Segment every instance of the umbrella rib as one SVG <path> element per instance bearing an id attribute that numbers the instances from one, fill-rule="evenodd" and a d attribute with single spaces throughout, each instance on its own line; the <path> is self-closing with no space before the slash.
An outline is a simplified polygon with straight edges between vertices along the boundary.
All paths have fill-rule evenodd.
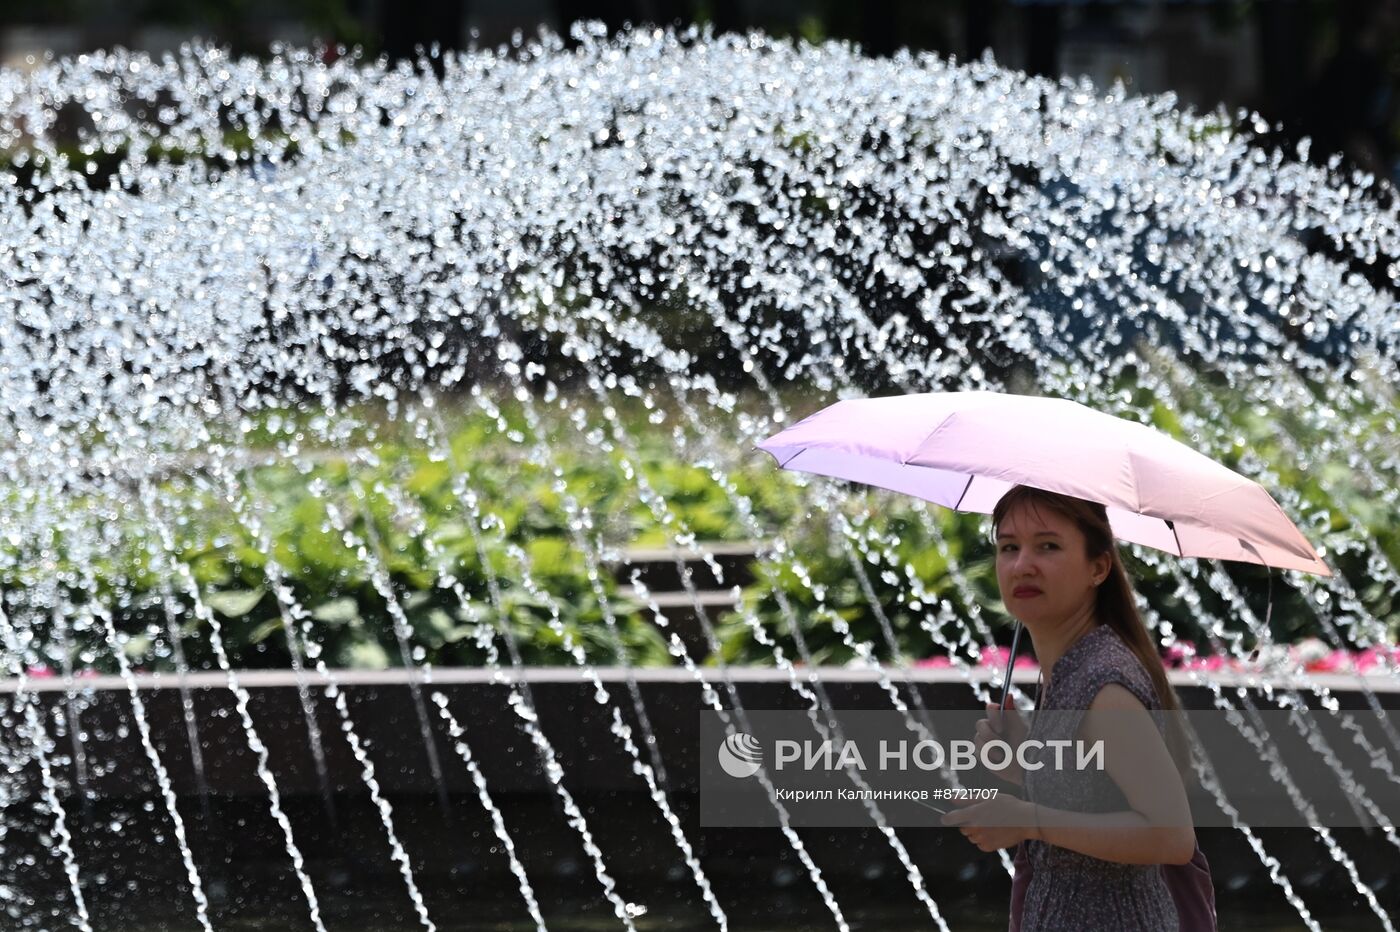
<path id="1" fill-rule="evenodd" d="M 1168 527 L 1172 531 L 1178 550 L 1178 555 L 1184 557 L 1185 555 L 1179 537 L 1176 530 L 1174 521 L 1170 519 L 1164 519 Z"/>
<path id="2" fill-rule="evenodd" d="M 908 457 L 901 457 L 900 464 L 907 467 L 912 456 L 917 455 L 920 449 L 950 420 L 952 415 L 948 415 L 938 422 L 929 432 L 922 441 L 913 448 Z"/>
<path id="3" fill-rule="evenodd" d="M 779 468 L 786 468 L 797 456 L 802 454 L 808 448 L 802 447 L 786 459 L 779 462 Z"/>
<path id="4" fill-rule="evenodd" d="M 967 482 L 962 493 L 961 493 L 957 502 L 953 507 L 955 511 L 959 509 L 961 504 L 967 493 L 975 477 L 975 474 L 970 474 Z"/>

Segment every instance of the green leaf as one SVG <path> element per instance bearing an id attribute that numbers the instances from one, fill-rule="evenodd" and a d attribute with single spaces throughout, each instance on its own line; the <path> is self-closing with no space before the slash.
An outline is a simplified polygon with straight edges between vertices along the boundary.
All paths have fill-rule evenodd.
<path id="1" fill-rule="evenodd" d="M 428 627 L 448 641 L 455 640 L 452 636 L 457 629 L 457 625 L 455 621 L 447 612 L 440 608 L 433 608 L 425 616 Z"/>
<path id="2" fill-rule="evenodd" d="M 151 639 L 143 634 L 130 636 L 122 645 L 123 651 L 128 658 L 137 659 L 144 657 L 151 647 Z"/>
<path id="3" fill-rule="evenodd" d="M 282 630 L 283 626 L 280 616 L 266 621 L 254 628 L 248 637 L 249 644 L 257 644 L 261 643 L 276 633 Z"/>
<path id="4" fill-rule="evenodd" d="M 245 544 L 241 544 L 234 549 L 235 559 L 245 568 L 261 569 L 266 563 L 266 554 L 254 547 Z"/>
<path id="5" fill-rule="evenodd" d="M 559 576 L 568 573 L 571 548 L 563 537 L 540 537 L 529 541 L 526 548 L 533 568 L 536 573 L 547 576 Z"/>
<path id="6" fill-rule="evenodd" d="M 368 641 L 353 644 L 346 653 L 346 661 L 351 668 L 380 670 L 389 668 L 389 659 L 387 653 L 379 643 L 374 641 Z"/>
<path id="7" fill-rule="evenodd" d="M 421 496 L 437 488 L 449 480 L 451 471 L 447 463 L 427 461 L 420 465 L 404 484 L 406 490 L 416 495 Z"/>
<path id="8" fill-rule="evenodd" d="M 231 618 L 238 618 L 244 616 L 254 608 L 263 597 L 265 592 L 261 586 L 251 590 L 230 590 L 209 593 L 205 599 L 206 604 L 221 614 Z"/>
<path id="9" fill-rule="evenodd" d="M 353 598 L 343 597 L 320 604 L 310 612 L 315 620 L 334 625 L 350 624 L 360 620 L 359 606 Z"/>
<path id="10" fill-rule="evenodd" d="M 202 587 L 208 587 L 226 585 L 232 581 L 232 574 L 222 555 L 215 550 L 201 555 L 189 562 L 192 574 L 198 584 Z"/>

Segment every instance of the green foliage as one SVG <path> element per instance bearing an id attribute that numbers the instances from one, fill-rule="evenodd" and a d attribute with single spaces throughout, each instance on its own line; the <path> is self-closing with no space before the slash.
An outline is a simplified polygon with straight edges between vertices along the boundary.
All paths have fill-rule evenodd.
<path id="1" fill-rule="evenodd" d="M 570 665 L 572 643 L 594 664 L 666 665 L 675 662 L 649 612 L 595 548 L 670 547 L 683 532 L 700 541 L 752 543 L 760 557 L 748 567 L 739 610 L 713 616 L 725 662 L 774 663 L 771 639 L 790 659 L 825 664 L 851 663 L 867 645 L 880 660 L 917 658 L 981 644 L 972 620 L 1004 641 L 1009 624 L 996 586 L 986 520 L 853 484 L 831 493 L 779 468 L 735 437 L 696 438 L 679 415 L 626 398 L 608 411 L 535 401 L 539 438 L 518 402 L 496 406 L 464 398 L 443 401 L 450 453 L 433 449 L 421 421 L 380 411 L 353 411 L 352 441 L 318 444 L 314 410 L 267 412 L 240 425 L 242 457 L 230 463 L 244 496 L 228 499 L 220 477 L 198 469 L 176 475 L 154 490 L 175 551 L 169 554 L 156 523 L 143 507 L 127 507 L 105 529 L 112 540 L 85 563 L 68 558 L 71 543 L 55 537 L 56 573 L 39 573 L 14 541 L 0 541 L 19 570 L 2 580 L 9 602 L 22 614 L 28 594 L 62 579 L 77 606 L 95 598 L 110 607 L 136 665 L 167 669 L 175 663 L 175 636 L 193 668 L 215 668 L 211 617 L 235 666 L 280 668 L 290 664 L 289 626 L 307 639 L 314 660 L 336 667 L 387 667 L 410 661 L 459 666 L 511 661 L 509 640 L 526 664 Z M 1378 393 L 1373 410 L 1357 412 L 1352 440 L 1312 436 L 1296 412 L 1267 408 L 1220 381 L 1190 374 L 1170 391 L 1131 376 L 1104 391 L 1146 414 L 1155 427 L 1194 445 L 1202 424 L 1210 424 L 1227 466 L 1264 463 L 1278 476 L 1274 486 L 1311 540 L 1327 547 L 1329 563 L 1355 585 L 1360 609 L 1394 630 L 1400 619 L 1395 592 L 1367 570 L 1370 559 L 1400 565 L 1400 521 L 1361 470 L 1326 451 L 1393 444 L 1394 400 Z M 1123 548 L 1134 584 L 1177 635 L 1210 649 L 1195 608 L 1182 596 L 1172 560 L 1144 563 Z M 1313 603 L 1275 577 L 1274 637 L 1280 641 L 1325 634 Z M 69 645 L 35 644 L 37 658 L 54 665 L 62 648 L 90 657 L 100 669 L 115 666 L 98 625 L 75 624 Z M 1251 608 L 1261 616 L 1269 579 L 1260 567 L 1221 564 Z M 1232 619 L 1237 610 L 1202 578 L 1190 582 L 1210 612 Z M 575 507 L 586 510 L 591 527 L 582 551 Z M 264 546 L 246 520 L 254 511 L 272 545 Z M 785 551 L 777 560 L 765 550 L 780 532 Z M 288 441 L 298 444 L 298 461 L 276 455 Z M 697 585 L 711 584 L 696 562 Z"/>
<path id="2" fill-rule="evenodd" d="M 758 640 L 752 626 L 755 620 L 791 660 L 801 654 L 791 627 L 796 622 L 813 664 L 844 664 L 857 660 L 856 646 L 869 645 L 874 657 L 885 663 L 898 656 L 904 660 L 944 653 L 966 635 L 964 620 L 972 610 L 982 614 L 995 629 L 1009 624 L 999 601 L 981 516 L 916 504 L 891 493 L 852 493 L 839 507 L 851 527 L 851 534 L 834 528 L 832 514 L 816 511 L 789 542 L 793 550 L 790 559 L 754 563 L 755 582 L 746 597 L 745 610 L 728 616 L 721 627 L 723 656 L 730 663 L 772 663 L 772 650 Z M 953 584 L 949 559 L 956 562 L 966 584 L 965 592 Z M 941 599 L 953 606 L 953 614 L 940 617 L 938 610 Z"/>

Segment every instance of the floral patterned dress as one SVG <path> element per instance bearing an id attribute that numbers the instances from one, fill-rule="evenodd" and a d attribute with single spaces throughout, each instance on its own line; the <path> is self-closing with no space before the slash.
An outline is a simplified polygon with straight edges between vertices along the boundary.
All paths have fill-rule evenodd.
<path id="1" fill-rule="evenodd" d="M 1033 869 L 1018 921 L 1013 914 L 1012 929 L 1021 932 L 1085 932 L 1089 930 L 1116 930 L 1120 932 L 1178 932 L 1178 914 L 1159 865 L 1139 865 L 1111 862 L 1035 840 L 1025 840 L 1016 857 L 1027 860 Z M 1162 732 L 1166 726 L 1155 690 L 1147 671 L 1113 628 L 1100 624 L 1072 644 L 1051 670 L 1050 685 L 1038 709 L 1051 714 L 1033 716 L 1028 736 L 1042 740 L 1074 738 L 1083 715 L 1104 685 L 1118 683 L 1143 702 Z M 1131 807 L 1107 773 L 1058 772 L 1049 767 L 1026 774 L 1025 787 L 1028 799 L 1050 808 L 1080 811 L 1120 811 Z"/>

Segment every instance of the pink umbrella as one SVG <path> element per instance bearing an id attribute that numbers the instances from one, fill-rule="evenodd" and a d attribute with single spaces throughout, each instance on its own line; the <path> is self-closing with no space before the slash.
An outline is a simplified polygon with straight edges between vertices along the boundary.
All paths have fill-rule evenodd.
<path id="1" fill-rule="evenodd" d="M 780 467 L 859 482 L 910 494 L 958 510 L 988 514 L 1013 485 L 1026 485 L 1104 504 L 1116 537 L 1183 556 L 1226 559 L 1332 575 L 1310 544 L 1263 487 L 1146 425 L 1103 414 L 1069 400 L 988 392 L 951 392 L 838 401 L 757 445 L 775 457 Z M 1003 681 L 1002 708 L 1022 629 L 1017 623 Z M 1272 580 L 1270 576 L 1269 613 L 1272 607 Z"/>
<path id="2" fill-rule="evenodd" d="M 1307 540 L 1263 487 L 1150 427 L 1098 412 L 1070 400 L 989 392 L 951 392 L 838 401 L 757 445 L 775 457 L 780 467 L 855 481 L 914 495 L 957 510 L 990 514 L 998 500 L 1014 485 L 1023 484 L 1104 504 L 1116 537 L 1183 556 L 1233 560 L 1332 575 Z"/>

